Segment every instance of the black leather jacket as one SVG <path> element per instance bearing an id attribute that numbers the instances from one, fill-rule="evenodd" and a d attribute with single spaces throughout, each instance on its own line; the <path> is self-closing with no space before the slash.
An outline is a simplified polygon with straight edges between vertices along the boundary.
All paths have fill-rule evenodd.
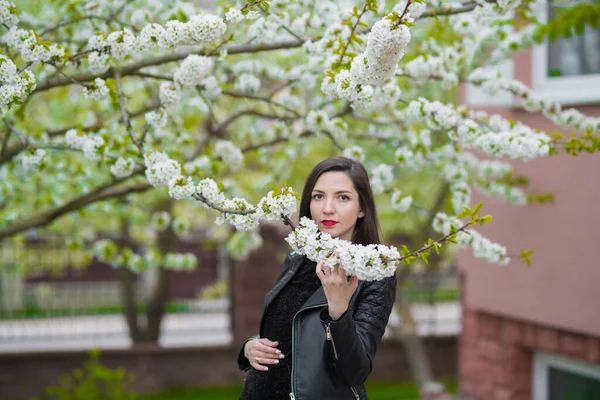
<path id="1" fill-rule="evenodd" d="M 347 312 L 339 319 L 333 322 L 328 314 L 327 301 L 322 286 L 312 295 L 295 315 L 293 320 L 292 369 L 290 400 L 367 400 L 367 395 L 363 384 L 371 372 L 377 345 L 383 336 L 394 301 L 396 288 L 396 276 L 378 281 L 366 282 L 360 281 L 358 287 L 351 300 Z M 304 256 L 296 255 L 288 255 L 275 285 L 265 298 L 265 312 L 274 298 L 289 281 L 302 263 Z M 244 354 L 243 345 L 238 358 L 239 369 L 246 370 L 252 368 Z M 263 336 L 259 335 L 247 340 Z M 263 321 L 261 321 L 261 334 Z"/>

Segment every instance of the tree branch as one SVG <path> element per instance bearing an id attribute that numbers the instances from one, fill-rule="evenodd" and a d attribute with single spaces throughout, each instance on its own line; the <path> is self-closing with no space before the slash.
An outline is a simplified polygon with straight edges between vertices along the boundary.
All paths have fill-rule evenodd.
<path id="1" fill-rule="evenodd" d="M 249 94 L 230 91 L 222 91 L 223 94 L 231 97 L 240 98 L 244 98 L 259 101 L 265 102 L 279 107 L 293 114 L 297 117 L 301 117 L 301 115 L 296 111 L 282 104 L 275 101 L 268 97 L 264 97 L 252 95 Z"/>
<path id="2" fill-rule="evenodd" d="M 149 183 L 144 183 L 133 186 L 109 190 L 120 183 L 140 173 L 143 170 L 139 169 L 128 177 L 116 179 L 95 189 L 94 191 L 74 199 L 64 205 L 45 212 L 15 224 L 11 225 L 0 230 L 0 239 L 14 235 L 33 228 L 37 228 L 48 225 L 58 218 L 73 211 L 80 209 L 93 203 L 106 200 L 119 198 L 132 193 L 141 193 L 153 187 Z"/>

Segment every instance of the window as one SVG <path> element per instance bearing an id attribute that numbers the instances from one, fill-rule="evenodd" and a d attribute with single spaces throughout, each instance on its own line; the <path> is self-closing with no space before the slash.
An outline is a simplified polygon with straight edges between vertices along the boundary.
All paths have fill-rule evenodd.
<path id="1" fill-rule="evenodd" d="M 585 363 L 572 360 L 558 356 L 542 353 L 537 353 L 534 358 L 533 389 L 533 400 L 593 400 L 600 399 L 600 367 Z"/>
<path id="2" fill-rule="evenodd" d="M 561 38 L 554 42 L 547 41 L 543 44 L 535 47 L 533 51 L 532 73 L 533 79 L 533 88 L 542 95 L 556 101 L 567 104 L 600 103 L 600 76 L 600 30 L 594 30 L 588 26 L 581 36 L 574 35 L 570 38 Z M 540 21 L 544 23 L 555 16 L 558 5 L 554 5 L 544 1 L 538 10 Z M 576 2 L 566 2 L 565 6 L 571 5 Z M 579 0 L 589 2 L 593 0 Z"/>

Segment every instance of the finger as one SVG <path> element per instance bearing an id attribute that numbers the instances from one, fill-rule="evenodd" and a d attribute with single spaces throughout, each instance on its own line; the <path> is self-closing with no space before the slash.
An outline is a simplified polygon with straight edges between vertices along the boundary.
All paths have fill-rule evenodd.
<path id="1" fill-rule="evenodd" d="M 255 369 L 259 371 L 268 371 L 268 367 L 266 366 L 264 366 L 256 362 L 256 360 L 251 360 L 250 363 L 251 366 Z"/>
<path id="2" fill-rule="evenodd" d="M 351 276 L 349 281 L 350 287 L 352 287 L 355 291 L 358 285 L 358 280 L 357 276 L 353 275 L 355 276 Z"/>
<path id="3" fill-rule="evenodd" d="M 259 344 L 255 347 L 255 351 L 258 353 L 262 353 L 260 354 L 256 354 L 256 356 L 260 356 L 263 354 L 269 354 L 275 356 L 273 357 L 277 356 L 282 353 L 279 349 L 268 346 L 264 346 L 264 345 Z"/>
<path id="4" fill-rule="evenodd" d="M 257 350 L 256 352 L 251 353 L 251 356 L 257 358 L 255 357 L 260 357 L 262 361 L 263 360 L 270 359 L 276 360 L 274 359 L 281 359 L 285 356 L 281 353 L 265 352 Z"/>
<path id="5" fill-rule="evenodd" d="M 256 361 L 260 364 L 263 365 L 272 365 L 279 364 L 280 357 L 272 354 L 266 353 L 260 353 L 253 359 Z"/>
<path id="6" fill-rule="evenodd" d="M 326 263 L 325 261 L 322 261 L 318 263 L 316 268 L 316 272 L 320 279 L 321 278 L 327 276 L 330 269 L 330 268 Z"/>
<path id="7" fill-rule="evenodd" d="M 272 341 L 266 338 L 263 338 L 259 339 L 259 341 L 260 343 L 270 347 L 276 347 L 280 344 L 276 341 Z"/>

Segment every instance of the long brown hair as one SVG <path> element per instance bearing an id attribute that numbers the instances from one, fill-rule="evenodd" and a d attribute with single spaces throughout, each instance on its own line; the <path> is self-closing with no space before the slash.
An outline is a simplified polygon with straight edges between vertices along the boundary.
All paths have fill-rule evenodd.
<path id="1" fill-rule="evenodd" d="M 360 208 L 364 213 L 364 217 L 357 219 L 352 238 L 353 243 L 366 245 L 369 244 L 381 244 L 381 238 L 380 228 L 374 198 L 370 184 L 368 175 L 364 167 L 360 162 L 344 157 L 331 157 L 322 161 L 315 166 L 307 178 L 303 191 L 300 204 L 300 218 L 305 217 L 311 218 L 310 205 L 312 196 L 312 192 L 317 181 L 322 174 L 328 172 L 344 172 L 350 179 L 353 183 L 354 187 L 358 194 Z"/>

